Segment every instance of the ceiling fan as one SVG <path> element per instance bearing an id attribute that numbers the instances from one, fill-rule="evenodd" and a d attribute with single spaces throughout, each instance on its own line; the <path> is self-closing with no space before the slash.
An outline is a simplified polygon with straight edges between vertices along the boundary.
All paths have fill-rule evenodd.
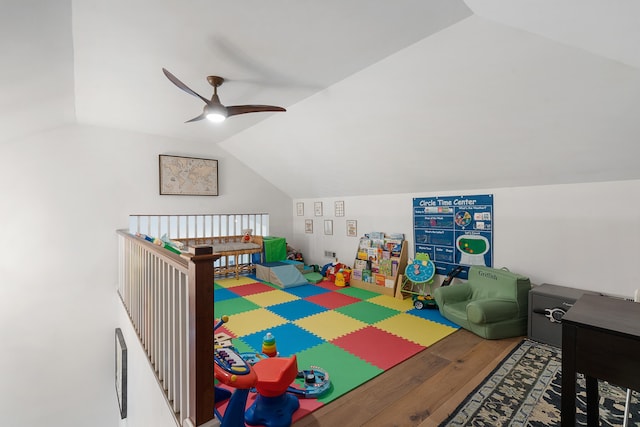
<path id="1" fill-rule="evenodd" d="M 206 118 L 214 122 L 222 122 L 227 118 L 235 115 L 258 112 L 283 112 L 287 110 L 281 107 L 268 105 L 247 105 L 225 106 L 221 103 L 217 94 L 217 89 L 224 81 L 223 77 L 215 76 L 208 76 L 207 81 L 214 87 L 214 92 L 210 100 L 200 95 L 188 87 L 167 70 L 163 67 L 164 74 L 172 83 L 185 92 L 201 99 L 205 104 L 202 114 L 185 122 L 187 123 L 201 120 Z"/>

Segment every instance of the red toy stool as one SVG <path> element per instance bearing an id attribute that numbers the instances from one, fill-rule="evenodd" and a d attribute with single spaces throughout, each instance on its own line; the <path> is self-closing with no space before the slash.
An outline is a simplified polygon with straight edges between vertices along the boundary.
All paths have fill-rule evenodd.
<path id="1" fill-rule="evenodd" d="M 298 373 L 296 355 L 289 358 L 274 357 L 261 360 L 252 367 L 258 377 L 255 385 L 258 395 L 255 401 L 245 413 L 245 422 L 250 425 L 263 425 L 269 427 L 286 427 L 291 425 L 293 413 L 300 407 L 297 397 L 287 393 L 287 389 L 296 378 Z"/>

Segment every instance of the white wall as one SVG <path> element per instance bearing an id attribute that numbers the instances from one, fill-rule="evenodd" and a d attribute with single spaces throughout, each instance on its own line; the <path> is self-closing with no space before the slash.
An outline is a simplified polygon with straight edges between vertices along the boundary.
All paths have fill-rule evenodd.
<path id="1" fill-rule="evenodd" d="M 413 256 L 413 232 L 412 201 L 413 197 L 450 196 L 466 194 L 494 194 L 494 266 L 508 268 L 512 271 L 528 275 L 534 284 L 549 283 L 597 291 L 614 295 L 633 297 L 635 288 L 640 288 L 640 272 L 635 264 L 640 254 L 640 200 L 636 195 L 640 193 L 640 180 L 610 182 L 490 189 L 478 191 L 461 190 L 443 193 L 425 193 L 295 200 L 292 209 L 294 221 L 294 236 L 290 244 L 302 251 L 307 263 L 324 265 L 332 260 L 324 257 L 324 250 L 334 251 L 341 262 L 352 265 L 359 238 L 346 237 L 345 220 L 357 219 L 358 235 L 373 231 L 404 232 L 409 241 L 410 256 Z M 335 200 L 345 200 L 345 217 L 335 217 L 333 210 Z M 334 235 L 328 236 L 323 235 L 323 223 L 325 219 L 333 220 Z M 313 206 L 315 201 L 323 201 L 324 217 L 314 217 Z M 304 218 L 314 220 L 314 234 L 304 234 Z M 296 216 L 295 206 L 299 201 L 305 204 L 305 216 Z"/>
<path id="2" fill-rule="evenodd" d="M 145 418 L 149 413 L 156 417 L 163 411 L 163 400 L 146 394 L 150 380 L 154 381 L 143 357 L 131 362 L 131 379 L 138 383 L 129 390 L 141 393 L 128 399 L 132 418 L 120 423 L 114 381 L 114 328 L 120 327 L 127 331 L 126 318 L 116 296 L 117 264 L 117 240 L 115 230 L 128 227 L 128 214 L 216 213 L 268 212 L 271 216 L 271 234 L 287 236 L 291 221 L 291 200 L 215 145 L 206 146 L 185 141 L 99 128 L 74 125 L 0 144 L 0 235 L 3 241 L 0 251 L 0 409 L 3 426 L 92 426 L 98 427 L 165 425 L 156 419 Z M 175 154 L 219 159 L 220 197 L 158 196 L 158 154 Z M 127 343 L 133 356 L 140 353 L 132 334 L 127 334 Z"/>

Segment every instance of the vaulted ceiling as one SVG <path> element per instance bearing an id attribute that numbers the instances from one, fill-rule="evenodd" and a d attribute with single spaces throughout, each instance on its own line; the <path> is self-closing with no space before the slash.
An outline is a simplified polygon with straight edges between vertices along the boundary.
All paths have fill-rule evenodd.
<path id="1" fill-rule="evenodd" d="M 457 190 L 640 178 L 640 169 L 634 164 L 640 152 L 640 3 L 633 0 L 354 0 L 348 1 L 274 0 L 268 1 L 72 0 L 4 0 L 0 23 L 2 56 L 0 74 L 0 143 L 25 134 L 75 122 L 198 141 L 206 148 L 216 143 L 293 198 Z M 163 66 L 206 99 L 213 94 L 205 76 L 219 75 L 227 79 L 218 92 L 223 104 L 269 104 L 286 107 L 287 113 L 257 113 L 233 117 L 218 125 L 205 121 L 183 123 L 201 113 L 203 102 L 177 89 L 162 73 Z"/>

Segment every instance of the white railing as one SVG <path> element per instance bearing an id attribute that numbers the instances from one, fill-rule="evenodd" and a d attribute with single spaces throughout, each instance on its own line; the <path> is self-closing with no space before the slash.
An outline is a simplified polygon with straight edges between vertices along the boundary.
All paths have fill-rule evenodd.
<path id="1" fill-rule="evenodd" d="M 133 234 L 139 233 L 158 238 L 165 236 L 169 239 L 182 239 L 203 238 L 225 236 L 237 236 L 242 235 L 244 230 L 251 229 L 253 235 L 268 236 L 269 230 L 269 215 L 261 213 L 253 214 L 214 214 L 192 215 L 129 215 L 129 232 Z M 216 261 L 215 267 L 220 269 L 232 270 L 235 264 L 249 264 L 252 259 L 250 255 L 239 255 L 235 257 L 223 257 Z"/>
<path id="2" fill-rule="evenodd" d="M 269 215 L 264 213 L 254 214 L 215 214 L 193 215 L 129 215 L 129 230 L 133 235 L 137 232 L 151 236 L 160 237 L 164 235 L 171 239 L 177 239 L 211 237 L 242 235 L 244 229 L 252 229 L 254 235 L 268 236 L 269 232 Z"/>
<path id="3" fill-rule="evenodd" d="M 212 365 L 213 355 L 213 262 L 215 258 L 212 254 L 188 256 L 175 254 L 124 231 L 119 231 L 119 275 L 118 292 L 172 410 L 178 425 L 202 425 L 213 418 L 213 369 Z"/>

